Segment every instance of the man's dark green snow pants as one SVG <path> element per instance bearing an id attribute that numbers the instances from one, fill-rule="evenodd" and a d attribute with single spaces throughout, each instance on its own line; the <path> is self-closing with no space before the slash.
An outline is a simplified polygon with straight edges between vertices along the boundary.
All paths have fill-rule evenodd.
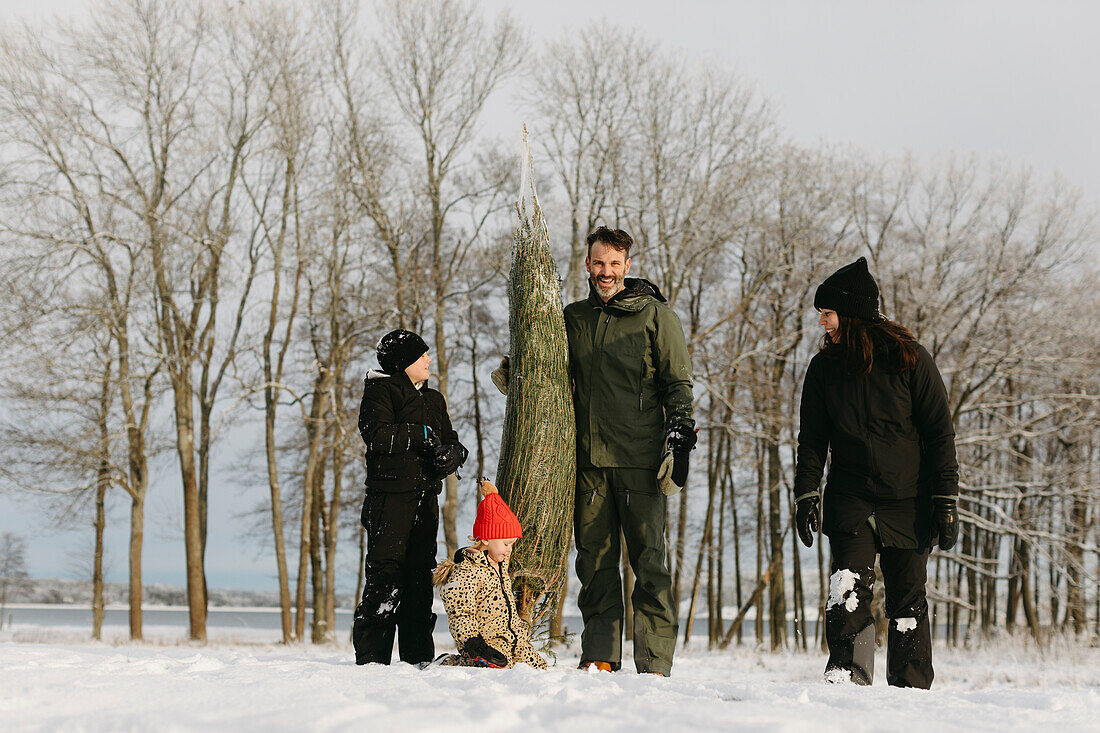
<path id="1" fill-rule="evenodd" d="M 666 497 L 659 491 L 655 471 L 639 469 L 579 468 L 577 480 L 574 524 L 577 553 L 576 568 L 581 587 L 578 603 L 584 621 L 581 661 L 609 661 L 614 669 L 620 669 L 621 661 L 624 608 L 620 561 L 620 530 L 626 542 L 626 549 L 636 580 L 631 598 L 634 615 L 634 658 L 637 671 L 670 674 L 678 631 L 677 612 L 672 593 L 672 580 L 668 565 L 664 532 L 667 512 Z"/>

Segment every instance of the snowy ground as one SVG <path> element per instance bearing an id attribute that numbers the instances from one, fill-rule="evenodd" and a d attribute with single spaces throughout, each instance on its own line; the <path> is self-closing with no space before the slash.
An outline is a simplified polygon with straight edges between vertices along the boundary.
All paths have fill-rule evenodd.
<path id="1" fill-rule="evenodd" d="M 937 678 L 933 691 L 889 689 L 881 678 L 884 658 L 877 660 L 880 677 L 872 689 L 821 683 L 823 654 L 774 654 L 743 649 L 719 653 L 690 650 L 679 652 L 672 679 L 629 673 L 591 673 L 575 670 L 576 656 L 563 655 L 551 671 L 433 668 L 422 672 L 406 665 L 354 667 L 349 648 L 283 647 L 270 643 L 270 632 L 211 632 L 211 644 L 194 647 L 181 640 L 179 628 L 149 627 L 145 644 L 123 642 L 124 628 L 105 628 L 106 643 L 86 642 L 84 632 L 18 628 L 0 633 L 0 726 L 1 730 L 206 730 L 526 731 L 744 730 L 749 731 L 997 731 L 1100 731 L 1100 648 L 1062 647 L 1042 654 L 1014 640 L 975 652 L 937 649 Z M 449 636 L 436 635 L 440 651 L 449 646 Z"/>

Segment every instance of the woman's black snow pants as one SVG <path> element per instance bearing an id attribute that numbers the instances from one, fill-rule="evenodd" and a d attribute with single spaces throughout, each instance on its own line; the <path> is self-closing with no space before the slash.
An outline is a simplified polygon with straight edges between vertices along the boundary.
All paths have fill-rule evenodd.
<path id="1" fill-rule="evenodd" d="M 438 527 L 438 500 L 434 491 L 370 492 L 365 499 L 361 519 L 367 533 L 364 592 L 355 612 L 352 632 L 357 664 L 390 663 L 396 630 L 401 661 L 412 664 L 433 660 L 434 655 L 433 632 L 437 616 L 432 612 L 433 591 L 430 577 L 436 562 L 436 538 Z"/>
<path id="2" fill-rule="evenodd" d="M 885 614 L 889 620 L 887 650 L 887 682 L 893 686 L 929 689 L 934 677 L 931 656 L 931 639 L 925 592 L 928 550 L 904 549 L 882 546 L 871 527 L 866 523 L 851 533 L 837 533 L 829 537 L 832 556 L 829 598 L 826 605 L 825 633 L 830 651 L 826 672 L 836 669 L 850 671 L 856 684 L 870 684 L 873 678 L 875 634 L 871 604 L 875 579 L 874 562 L 878 553 L 885 586 Z"/>

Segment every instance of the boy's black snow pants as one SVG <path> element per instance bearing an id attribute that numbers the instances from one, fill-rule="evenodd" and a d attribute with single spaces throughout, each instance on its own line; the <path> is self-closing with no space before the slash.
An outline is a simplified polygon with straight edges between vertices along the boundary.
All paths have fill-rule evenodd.
<path id="1" fill-rule="evenodd" d="M 825 632 L 830 652 L 826 670 L 851 670 L 853 682 L 869 685 L 873 678 L 874 648 L 874 625 L 871 605 L 875 575 L 874 569 L 875 555 L 879 555 L 885 588 L 885 614 L 889 620 L 887 650 L 887 682 L 893 686 L 929 689 L 933 680 L 931 639 L 925 592 L 928 550 L 905 549 L 882 546 L 870 525 L 864 524 L 853 533 L 837 533 L 829 537 L 832 556 L 829 598 L 826 605 Z"/>
<path id="2" fill-rule="evenodd" d="M 601 469 L 586 468 L 578 470 L 575 500 L 574 531 L 577 550 L 576 570 L 581 586 L 577 601 L 584 623 L 581 641 L 581 661 L 607 661 L 616 670 L 620 668 L 624 610 L 623 588 L 620 572 L 621 550 L 620 537 L 625 538 L 627 554 L 636 580 L 631 598 L 634 613 L 633 634 L 635 666 L 638 672 L 655 672 L 668 676 L 671 671 L 678 627 L 665 541 L 666 498 L 658 489 L 655 471 L 636 469 Z"/>
<path id="3" fill-rule="evenodd" d="M 430 577 L 436 562 L 436 538 L 438 526 L 438 500 L 434 491 L 399 492 L 368 492 L 364 504 L 361 519 L 367 533 L 364 592 L 355 612 L 352 632 L 357 664 L 377 663 L 390 664 L 396 630 L 401 661 L 413 664 L 432 660 L 434 656 L 433 632 L 437 616 L 432 612 L 433 591 Z"/>

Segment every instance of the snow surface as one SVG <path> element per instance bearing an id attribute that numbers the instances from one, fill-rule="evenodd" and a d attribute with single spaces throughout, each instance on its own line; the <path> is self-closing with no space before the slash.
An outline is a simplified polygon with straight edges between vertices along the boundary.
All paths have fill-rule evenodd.
<path id="1" fill-rule="evenodd" d="M 208 646 L 188 645 L 177 627 L 149 627 L 145 644 L 122 642 L 124 628 L 105 628 L 106 643 L 81 641 L 81 633 L 19 627 L 0 633 L 0 727 L 4 730 L 256 730 L 481 731 L 678 731 L 682 730 L 821 731 L 1028 731 L 1057 725 L 1059 732 L 1100 730 L 1100 648 L 1060 646 L 1042 653 L 1014 638 L 976 651 L 936 649 L 937 679 L 931 692 L 887 688 L 880 674 L 874 687 L 823 683 L 824 653 L 773 653 L 745 648 L 710 653 L 699 648 L 678 651 L 672 677 L 578 671 L 576 653 L 560 655 L 557 667 L 543 673 L 522 665 L 514 670 L 431 668 L 423 672 L 406 665 L 355 667 L 347 642 L 336 647 L 282 646 L 271 643 L 271 632 L 213 632 Z M 436 635 L 438 652 L 454 649 L 445 633 Z M 882 653 L 875 662 L 884 670 Z"/>

